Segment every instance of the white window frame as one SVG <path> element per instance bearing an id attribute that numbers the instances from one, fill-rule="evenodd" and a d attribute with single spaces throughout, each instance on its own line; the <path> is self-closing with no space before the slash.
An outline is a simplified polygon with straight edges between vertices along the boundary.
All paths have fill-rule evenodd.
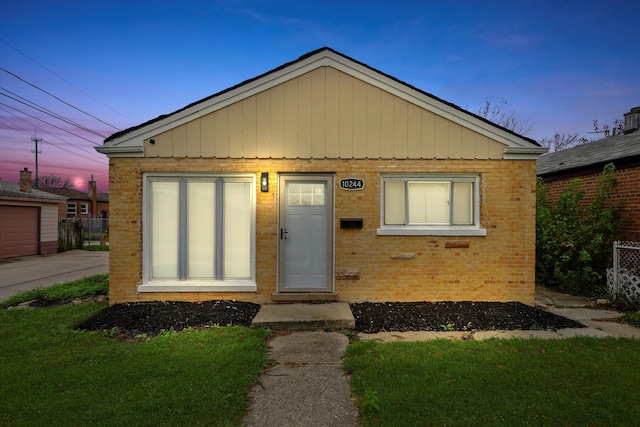
<path id="1" fill-rule="evenodd" d="M 255 239 L 256 221 L 256 180 L 254 174 L 204 173 L 143 173 L 143 232 L 142 281 L 138 288 L 138 292 L 257 292 L 257 286 L 255 280 L 255 251 L 256 243 Z M 250 277 L 246 279 L 193 279 L 189 278 L 185 280 L 175 279 L 154 279 L 151 275 L 151 192 L 150 182 L 155 181 L 169 181 L 174 182 L 182 180 L 199 179 L 209 180 L 228 179 L 228 178 L 251 183 L 250 199 L 251 207 L 250 252 Z M 180 229 L 180 234 L 188 232 Z"/>
<path id="2" fill-rule="evenodd" d="M 67 202 L 66 207 L 66 214 L 69 215 L 77 215 L 77 206 L 75 202 Z M 69 208 L 73 207 L 72 208 L 72 209 Z"/>
<path id="3" fill-rule="evenodd" d="M 476 174 L 434 174 L 387 174 L 381 176 L 380 187 L 380 226 L 377 230 L 377 235 L 422 235 L 445 236 L 486 236 L 486 230 L 480 226 L 480 176 Z M 435 182 L 473 182 L 473 211 L 472 215 L 473 223 L 469 225 L 385 225 L 385 181 L 398 181 L 405 182 L 412 181 Z"/>
<path id="4" fill-rule="evenodd" d="M 89 204 L 87 203 L 81 203 L 81 214 L 86 215 L 90 214 L 89 213 Z"/>

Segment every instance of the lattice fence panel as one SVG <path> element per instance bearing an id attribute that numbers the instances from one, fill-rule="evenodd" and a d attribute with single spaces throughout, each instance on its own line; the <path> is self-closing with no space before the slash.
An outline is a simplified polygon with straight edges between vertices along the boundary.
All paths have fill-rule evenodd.
<path id="1" fill-rule="evenodd" d="M 634 303 L 640 303 L 640 242 L 633 242 L 615 241 L 613 247 L 613 267 L 607 270 L 607 284 L 610 295 L 615 299 L 624 299 Z"/>

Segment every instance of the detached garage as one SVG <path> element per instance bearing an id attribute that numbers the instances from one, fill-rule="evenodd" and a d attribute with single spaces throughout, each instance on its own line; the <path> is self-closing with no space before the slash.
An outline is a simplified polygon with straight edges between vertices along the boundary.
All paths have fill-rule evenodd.
<path id="1" fill-rule="evenodd" d="M 25 169 L 21 173 L 21 185 L 15 184 L 0 180 L 0 259 L 22 256 L 53 253 L 57 252 L 58 231 L 58 207 L 67 199 L 63 197 L 36 190 L 31 188 L 31 173 Z"/>

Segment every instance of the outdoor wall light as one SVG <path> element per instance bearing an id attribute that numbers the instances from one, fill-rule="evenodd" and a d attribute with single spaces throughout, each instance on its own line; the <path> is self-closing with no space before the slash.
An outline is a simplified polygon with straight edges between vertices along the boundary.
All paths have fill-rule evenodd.
<path id="1" fill-rule="evenodd" d="M 269 191 L 268 178 L 268 172 L 262 172 L 261 175 L 260 184 L 260 188 L 262 192 L 267 192 Z"/>

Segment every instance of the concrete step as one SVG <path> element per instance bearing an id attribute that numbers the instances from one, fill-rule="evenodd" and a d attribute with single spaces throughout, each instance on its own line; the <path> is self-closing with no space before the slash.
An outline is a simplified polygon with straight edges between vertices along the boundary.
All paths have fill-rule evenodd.
<path id="1" fill-rule="evenodd" d="M 268 304 L 262 305 L 258 313 L 252 322 L 252 326 L 257 327 L 269 328 L 277 330 L 312 330 L 317 329 L 330 330 L 351 329 L 355 327 L 355 320 L 347 303 L 343 302 L 334 302 L 323 304 Z"/>

